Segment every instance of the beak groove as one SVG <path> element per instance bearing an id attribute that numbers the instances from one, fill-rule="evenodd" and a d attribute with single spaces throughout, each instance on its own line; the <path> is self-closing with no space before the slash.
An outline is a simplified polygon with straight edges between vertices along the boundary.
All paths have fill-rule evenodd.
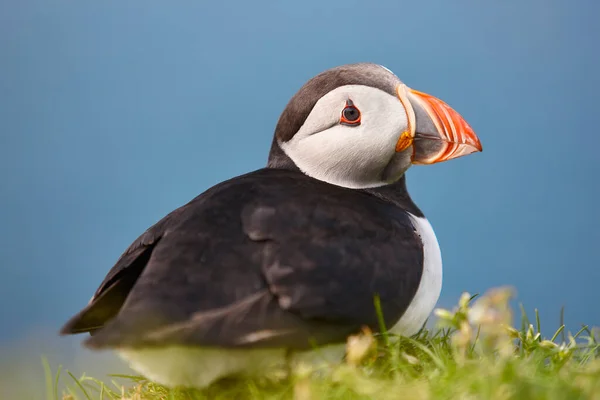
<path id="1" fill-rule="evenodd" d="M 443 131 L 445 135 L 451 142 L 461 144 L 468 144 L 474 147 L 479 151 L 482 151 L 481 143 L 471 127 L 461 115 L 440 99 L 425 93 L 411 89 L 411 93 L 417 96 L 436 125 L 441 132 Z"/>
<path id="2" fill-rule="evenodd" d="M 409 134 L 414 146 L 413 157 L 413 164 L 432 164 L 464 156 L 476 152 L 482 152 L 481 142 L 471 127 L 461 115 L 440 99 L 425 93 L 411 89 L 402 84 L 397 87 L 398 97 L 404 106 L 407 114 L 408 130 L 401 137 L 405 142 Z M 397 145 L 398 150 L 406 147 Z"/>

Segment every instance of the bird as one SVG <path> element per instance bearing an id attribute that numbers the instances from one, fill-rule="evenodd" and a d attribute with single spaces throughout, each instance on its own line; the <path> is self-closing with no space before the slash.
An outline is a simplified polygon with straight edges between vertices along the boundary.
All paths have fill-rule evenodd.
<path id="1" fill-rule="evenodd" d="M 391 70 L 379 64 L 366 62 L 335 66 L 312 77 L 290 98 L 276 124 L 266 166 L 214 185 L 146 230 L 126 249 L 98 287 L 88 304 L 63 324 L 60 335 L 89 333 L 82 344 L 89 349 L 114 351 L 136 371 L 155 382 L 171 387 L 206 387 L 221 379 L 238 375 L 251 377 L 301 362 L 316 362 L 320 359 L 342 360 L 346 338 L 366 328 L 380 333 L 380 316 L 390 333 L 411 337 L 422 328 L 438 301 L 442 286 L 442 260 L 440 247 L 433 228 L 407 191 L 405 174 L 412 165 L 431 165 L 482 151 L 481 141 L 466 120 L 443 100 L 408 87 Z"/>

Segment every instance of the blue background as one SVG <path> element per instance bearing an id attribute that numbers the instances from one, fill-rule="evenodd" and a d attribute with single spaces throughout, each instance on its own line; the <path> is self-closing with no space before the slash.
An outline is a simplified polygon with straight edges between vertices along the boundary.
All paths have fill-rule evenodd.
<path id="1" fill-rule="evenodd" d="M 286 102 L 306 80 L 325 69 L 345 63 L 370 61 L 386 65 L 411 87 L 440 97 L 461 113 L 477 131 L 485 152 L 436 166 L 415 167 L 407 173 L 411 195 L 431 221 L 440 241 L 445 264 L 444 286 L 440 306 L 453 306 L 462 291 L 481 292 L 498 285 L 512 284 L 529 311 L 540 307 L 543 324 L 556 329 L 561 305 L 566 307 L 567 326 L 575 332 L 581 323 L 600 325 L 600 265 L 598 253 L 600 146 L 599 118 L 600 62 L 599 2 L 546 0 L 485 2 L 475 0 L 302 2 L 102 1 L 0 1 L 0 358 L 7 360 L 19 349 L 31 354 L 75 352 L 77 341 L 56 338 L 57 328 L 85 304 L 120 253 L 148 226 L 217 182 L 264 166 L 275 123 Z"/>

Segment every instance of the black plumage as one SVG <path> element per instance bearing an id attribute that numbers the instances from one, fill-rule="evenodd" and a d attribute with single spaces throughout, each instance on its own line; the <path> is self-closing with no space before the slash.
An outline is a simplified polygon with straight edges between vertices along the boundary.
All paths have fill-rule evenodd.
<path id="1" fill-rule="evenodd" d="M 85 344 L 92 348 L 115 347 L 135 348 L 173 344 L 219 347 L 270 347 L 283 346 L 293 349 L 308 349 L 311 345 L 343 342 L 347 336 L 366 325 L 377 332 L 378 326 L 373 295 L 379 295 L 386 324 L 390 327 L 400 318 L 412 300 L 421 279 L 424 248 L 406 211 L 418 216 L 422 215 L 408 195 L 403 178 L 394 184 L 374 189 L 348 189 L 313 179 L 291 168 L 265 168 L 218 184 L 168 215 L 145 232 L 127 249 L 107 275 L 88 306 L 70 320 L 62 329 L 62 333 L 92 332 Z"/>

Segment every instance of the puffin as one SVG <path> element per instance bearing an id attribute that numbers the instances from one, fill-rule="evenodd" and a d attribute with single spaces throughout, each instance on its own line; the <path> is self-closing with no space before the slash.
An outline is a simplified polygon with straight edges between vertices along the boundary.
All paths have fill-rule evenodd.
<path id="1" fill-rule="evenodd" d="M 430 223 L 408 194 L 405 175 L 411 165 L 430 165 L 482 151 L 482 144 L 472 128 L 460 114 L 437 97 L 409 88 L 392 71 L 376 63 L 358 63 L 333 67 L 311 78 L 294 94 L 279 117 L 265 167 L 219 183 L 173 211 L 141 234 L 124 252 L 109 271 L 86 306 L 66 322 L 59 333 L 63 335 L 89 333 L 82 345 L 93 350 L 113 350 L 141 375 L 166 386 L 204 388 L 221 379 L 234 376 L 257 376 L 298 363 L 343 359 L 346 340 L 366 327 L 380 333 L 380 317 L 391 334 L 412 336 L 422 328 L 436 304 L 442 288 L 442 258 L 438 241 Z"/>

